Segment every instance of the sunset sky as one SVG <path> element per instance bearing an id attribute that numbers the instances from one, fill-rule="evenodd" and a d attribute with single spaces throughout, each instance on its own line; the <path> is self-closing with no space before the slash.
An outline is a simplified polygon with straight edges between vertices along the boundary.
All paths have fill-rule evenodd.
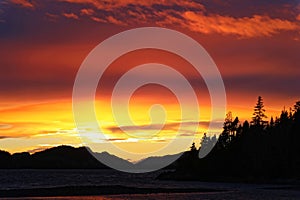
<path id="1" fill-rule="evenodd" d="M 208 52 L 218 67 L 225 85 L 227 97 L 227 111 L 232 111 L 233 116 L 239 116 L 240 120 L 251 120 L 253 108 L 259 95 L 263 97 L 268 118 L 279 115 L 284 106 L 289 109 L 300 97 L 300 1 L 292 0 L 275 0 L 271 1 L 261 0 L 246 1 L 234 0 L 225 1 L 219 0 L 202 0 L 196 1 L 174 0 L 165 1 L 145 0 L 103 0 L 1 0 L 0 5 L 0 149 L 12 152 L 28 151 L 33 152 L 63 144 L 77 146 L 82 145 L 77 133 L 72 111 L 72 91 L 77 71 L 89 52 L 101 42 L 113 35 L 129 29 L 150 26 L 168 28 L 182 32 L 200 43 Z M 189 63 L 174 54 L 164 51 L 147 49 L 131 52 L 121 56 L 111 64 L 100 81 L 96 101 L 97 116 L 108 137 L 99 151 L 110 151 L 106 145 L 110 141 L 129 152 L 138 149 L 140 153 L 148 153 L 164 146 L 173 138 L 180 123 L 185 131 L 177 137 L 196 137 L 197 144 L 205 131 L 209 122 L 210 110 L 210 97 L 204 82 L 193 70 Z M 151 122 L 148 111 L 152 104 L 161 104 L 166 108 L 167 118 L 162 131 L 150 140 L 141 140 L 124 134 L 115 123 L 109 106 L 111 93 L 117 80 L 133 66 L 154 62 L 172 66 L 188 79 L 196 92 L 200 105 L 201 114 L 199 122 L 180 119 L 180 111 L 177 99 L 171 91 L 159 85 L 147 85 L 138 89 L 130 100 L 130 110 L 137 126 L 121 125 L 132 134 L 138 133 Z M 162 124 L 154 124 L 148 127 L 148 132 L 156 129 Z M 150 77 L 159 74 L 155 71 L 143 74 Z M 196 133 L 190 130 L 195 124 L 200 125 Z M 162 154 L 179 153 L 178 148 Z M 139 157 L 126 158 L 136 160 L 144 156 Z M 168 74 L 162 74 L 167 78 L 172 79 Z"/>

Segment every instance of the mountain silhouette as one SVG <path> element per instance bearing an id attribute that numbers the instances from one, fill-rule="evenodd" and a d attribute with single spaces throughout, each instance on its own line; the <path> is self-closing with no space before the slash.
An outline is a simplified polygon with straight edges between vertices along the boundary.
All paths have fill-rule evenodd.
<path id="1" fill-rule="evenodd" d="M 71 146 L 62 145 L 62 146 L 55 147 L 31 154 L 27 152 L 24 152 L 11 154 L 8 152 L 0 150 L 0 169 L 107 169 L 111 168 L 102 163 L 105 163 L 110 163 L 114 166 L 117 165 L 121 165 L 123 169 L 129 169 L 136 170 L 140 169 L 143 170 L 155 168 L 157 164 L 158 167 L 161 162 L 169 162 L 180 156 L 180 154 L 169 155 L 163 156 L 151 157 L 141 160 L 134 164 L 124 159 L 118 157 L 107 152 L 100 152 L 102 153 L 93 152 L 86 147 L 80 147 L 76 148 Z M 175 168 L 172 164 L 167 168 Z"/>
<path id="2" fill-rule="evenodd" d="M 140 169 L 150 169 L 159 168 L 161 165 L 161 163 L 171 163 L 170 165 L 165 168 L 174 168 L 174 161 L 182 155 L 182 153 L 178 153 L 178 154 L 167 155 L 163 156 L 155 156 L 146 158 L 139 161 L 135 164 L 135 168 L 136 167 Z"/>
<path id="3" fill-rule="evenodd" d="M 134 164 L 128 161 L 111 154 L 110 154 L 107 152 L 104 152 L 100 153 L 93 153 L 94 156 L 99 160 L 104 163 L 107 163 L 112 166 L 122 166 L 123 169 L 132 169 L 134 166 Z"/>
<path id="4" fill-rule="evenodd" d="M 14 169 L 108 169 L 108 167 L 97 160 L 90 152 L 86 147 L 81 147 L 77 148 L 63 145 L 63 146 L 54 147 L 40 152 L 37 152 L 33 154 L 29 154 L 28 152 L 16 153 L 11 155 L 10 153 L 4 151 L 0 151 L 0 168 L 5 169 L 11 168 Z M 106 155 L 107 158 L 109 153 L 102 153 L 101 155 Z"/>

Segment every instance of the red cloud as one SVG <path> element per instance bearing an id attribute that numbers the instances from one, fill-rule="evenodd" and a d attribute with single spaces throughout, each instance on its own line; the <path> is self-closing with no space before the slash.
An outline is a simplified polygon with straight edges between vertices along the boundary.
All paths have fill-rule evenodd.
<path id="1" fill-rule="evenodd" d="M 47 12 L 45 15 L 49 21 L 53 21 L 54 22 L 58 20 L 59 16 L 59 15 L 52 14 Z"/>
<path id="2" fill-rule="evenodd" d="M 156 15 L 164 19 L 155 23 L 161 26 L 166 26 L 173 25 L 183 27 L 195 32 L 206 34 L 211 34 L 216 33 L 226 35 L 236 35 L 242 38 L 247 38 L 267 36 L 271 36 L 283 31 L 300 31 L 300 23 L 291 21 L 277 18 L 272 18 L 268 16 L 255 15 L 251 17 L 243 17 L 237 18 L 229 16 L 216 15 L 207 15 L 201 12 L 185 11 L 187 12 L 180 13 L 173 11 L 168 12 L 156 12 Z M 181 17 L 178 17 L 178 14 L 181 14 Z"/>
<path id="3" fill-rule="evenodd" d="M 173 26 L 187 29 L 198 33 L 207 34 L 211 34 L 234 35 L 240 38 L 267 37 L 286 31 L 294 31 L 298 32 L 300 29 L 300 15 L 294 16 L 293 20 L 289 18 L 276 17 L 266 14 L 249 16 L 247 17 L 234 17 L 232 16 L 208 13 L 203 5 L 197 2 L 181 0 L 157 1 L 159 0 L 139 0 L 141 1 L 132 0 L 55 0 L 59 2 L 66 2 L 81 5 L 81 10 L 62 14 L 64 17 L 78 20 L 80 15 L 88 16 L 92 21 L 103 23 L 107 23 L 124 26 L 129 25 L 155 24 L 161 26 Z M 25 7 L 33 7 L 33 4 L 27 0 L 12 0 L 15 4 L 19 4 Z M 159 4 L 160 9 L 156 9 Z"/>
<path id="4" fill-rule="evenodd" d="M 98 22 L 105 23 L 108 22 L 104 20 L 97 17 L 91 17 L 92 20 Z"/>
<path id="5" fill-rule="evenodd" d="M 105 19 L 110 23 L 118 25 L 123 25 L 121 26 L 126 25 L 126 23 L 121 21 L 117 19 L 112 16 L 109 16 Z"/>
<path id="6" fill-rule="evenodd" d="M 23 7 L 30 8 L 34 8 L 34 6 L 30 1 L 26 0 L 11 0 L 12 3 L 15 4 L 19 5 Z"/>
<path id="7" fill-rule="evenodd" d="M 186 8 L 191 7 L 194 9 L 200 9 L 200 10 L 204 9 L 204 5 L 195 2 L 191 2 L 184 0 L 171 0 L 167 1 L 155 0 L 138 0 L 140 1 L 134 0 L 57 0 L 59 1 L 72 3 L 83 4 L 88 4 L 92 5 L 98 9 L 104 9 L 109 10 L 130 5 L 143 6 L 148 6 L 148 7 L 156 4 L 159 5 L 163 5 L 167 6 L 176 5 Z"/>
<path id="8" fill-rule="evenodd" d="M 96 13 L 95 12 L 93 9 L 81 9 L 80 14 L 82 15 L 86 15 L 90 16 Z"/>
<path id="9" fill-rule="evenodd" d="M 75 19 L 78 20 L 79 18 L 76 14 L 72 13 L 63 13 L 62 15 L 66 17 L 67 18 Z"/>

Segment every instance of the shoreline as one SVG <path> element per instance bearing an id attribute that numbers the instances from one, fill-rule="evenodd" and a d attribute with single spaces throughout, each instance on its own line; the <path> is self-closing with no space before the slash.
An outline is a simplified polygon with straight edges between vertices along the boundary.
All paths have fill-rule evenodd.
<path id="1" fill-rule="evenodd" d="M 91 196 L 104 195 L 139 194 L 148 194 L 171 193 L 210 193 L 223 192 L 227 192 L 228 190 L 219 189 L 201 188 L 148 188 L 130 187 L 119 185 L 112 185 L 110 186 L 69 186 L 61 187 L 41 188 L 19 189 L 9 189 L 5 190 L 1 189 L 0 192 L 0 198 L 28 197 L 52 197 L 59 196 L 63 197 L 70 196 Z"/>

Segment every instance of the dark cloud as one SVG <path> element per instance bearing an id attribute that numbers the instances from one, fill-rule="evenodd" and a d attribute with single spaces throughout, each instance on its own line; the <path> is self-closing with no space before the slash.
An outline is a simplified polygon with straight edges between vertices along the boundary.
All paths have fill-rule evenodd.
<path id="1" fill-rule="evenodd" d="M 275 96 L 283 98 L 286 97 L 292 98 L 296 98 L 296 99 L 300 98 L 300 90 L 299 83 L 300 83 L 298 74 L 289 76 L 277 76 L 266 74 L 259 74 L 249 75 L 243 74 L 245 75 L 241 75 L 232 77 L 224 77 L 225 85 L 228 93 L 232 93 L 239 94 L 242 96 L 245 94 L 260 94 L 264 96 Z"/>
<path id="2" fill-rule="evenodd" d="M 109 138 L 111 139 L 106 139 L 106 141 L 111 142 L 121 141 L 125 141 L 127 139 L 125 138 Z"/>
<path id="3" fill-rule="evenodd" d="M 197 122 L 193 121 L 184 121 L 182 122 L 177 122 L 162 124 L 140 125 L 142 126 L 122 126 L 122 130 L 118 127 L 116 126 L 105 127 L 106 130 L 108 130 L 113 133 L 122 133 L 123 129 L 124 131 L 133 132 L 137 132 L 150 130 L 151 131 L 160 130 L 163 126 L 163 130 L 167 130 L 177 131 L 180 125 L 182 126 L 182 133 L 184 137 L 184 134 L 193 135 L 196 133 L 188 128 L 193 127 L 209 128 L 208 127 L 210 124 L 212 128 L 213 127 L 218 127 L 224 122 L 216 121 L 209 122 L 207 121 L 201 121 Z"/>

